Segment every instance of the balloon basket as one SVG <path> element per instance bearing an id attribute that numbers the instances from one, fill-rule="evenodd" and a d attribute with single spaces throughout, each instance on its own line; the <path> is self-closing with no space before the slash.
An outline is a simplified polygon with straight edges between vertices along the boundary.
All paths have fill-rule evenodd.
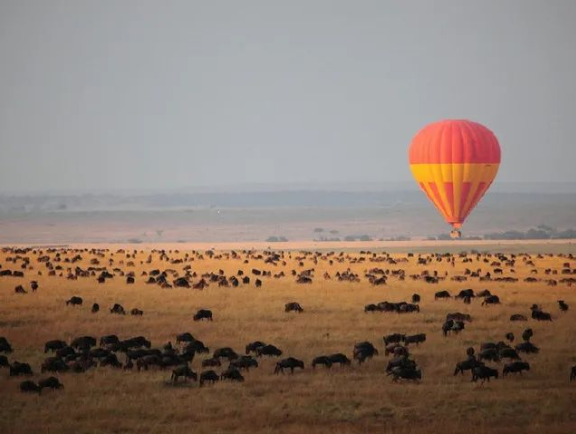
<path id="1" fill-rule="evenodd" d="M 462 235 L 460 230 L 452 230 L 450 233 L 450 237 L 453 239 L 460 239 Z"/>

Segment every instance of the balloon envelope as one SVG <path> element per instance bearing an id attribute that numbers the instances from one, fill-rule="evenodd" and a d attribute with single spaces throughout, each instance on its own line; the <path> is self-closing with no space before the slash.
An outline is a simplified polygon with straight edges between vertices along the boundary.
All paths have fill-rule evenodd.
<path id="1" fill-rule="evenodd" d="M 467 217 L 489 188 L 498 171 L 501 155 L 499 143 L 492 131 L 480 124 L 466 120 L 442 120 L 428 125 L 418 132 L 412 141 L 409 150 L 409 162 L 412 173 L 420 187 L 434 204 L 446 221 L 456 229 L 460 228 Z"/>

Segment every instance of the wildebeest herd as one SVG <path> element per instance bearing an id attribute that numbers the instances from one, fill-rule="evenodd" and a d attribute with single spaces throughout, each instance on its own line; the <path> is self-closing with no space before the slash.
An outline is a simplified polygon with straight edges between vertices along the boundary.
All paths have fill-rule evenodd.
<path id="1" fill-rule="evenodd" d="M 317 317 L 320 307 L 310 308 L 300 297 L 318 285 L 336 291 L 340 284 L 353 289 L 358 296 L 356 312 L 350 314 L 359 321 L 377 321 L 382 324 L 380 338 L 369 336 L 324 352 L 318 344 L 312 354 L 301 355 L 276 340 L 262 339 L 259 329 L 252 330 L 252 339 L 229 346 L 201 339 L 202 331 L 218 328 L 228 318 L 217 308 L 200 304 L 186 314 L 189 320 L 164 341 L 155 341 L 145 334 L 126 334 L 120 326 L 111 334 L 51 336 L 36 347 L 36 355 L 29 361 L 18 352 L 23 339 L 13 340 L 10 327 L 3 326 L 0 341 L 0 368 L 7 368 L 7 377 L 21 378 L 13 388 L 36 394 L 45 389 L 65 391 L 69 376 L 114 369 L 127 375 L 156 371 L 166 385 L 196 382 L 200 388 L 223 381 L 236 382 L 250 381 L 248 373 L 255 369 L 278 375 L 317 372 L 320 367 L 335 375 L 353 370 L 362 370 L 366 363 L 377 363 L 382 376 L 394 383 L 427 381 L 425 364 L 415 362 L 430 344 L 430 325 L 435 339 L 462 341 L 462 357 L 451 360 L 445 376 L 461 376 L 468 372 L 472 382 L 484 383 L 514 374 L 525 377 L 538 368 L 540 354 L 548 352 L 546 342 L 539 340 L 539 330 L 570 320 L 570 303 L 563 298 L 551 302 L 545 295 L 546 288 L 572 288 L 576 282 L 576 261 L 572 255 L 502 254 L 479 253 L 395 255 L 363 251 L 358 253 L 275 251 L 214 251 L 71 249 L 34 249 L 4 248 L 0 263 L 0 281 L 4 299 L 10 296 L 29 301 L 65 281 L 71 288 L 78 282 L 84 282 L 90 289 L 81 291 L 67 290 L 67 296 L 52 301 L 50 309 L 114 325 L 112 317 L 134 317 L 134 329 L 150 315 L 158 315 L 154 305 L 141 306 L 128 297 L 113 301 L 103 295 L 107 287 L 139 287 L 143 291 L 184 290 L 186 294 L 235 291 L 238 287 L 273 294 L 276 286 L 288 282 L 298 289 L 275 307 L 290 322 Z M 507 316 L 509 326 L 472 345 L 465 345 L 467 332 L 483 325 L 476 312 L 497 312 L 511 300 L 509 285 L 518 284 L 542 288 L 542 297 L 539 303 L 511 303 L 513 312 Z M 402 327 L 402 320 L 408 316 L 427 325 L 427 333 L 420 329 L 408 334 Z M 394 299 L 394 286 L 407 285 L 417 289 L 404 300 Z M 365 302 L 361 294 L 363 284 L 376 289 L 382 298 Z M 576 365 L 567 359 L 563 368 L 567 382 L 576 380 Z M 329 329 L 318 340 L 329 343 L 333 336 Z M 431 309 L 446 311 L 443 316 L 426 316 Z M 537 267 L 538 261 L 555 262 L 558 266 Z M 523 277 L 516 269 L 530 270 Z M 207 262 L 215 267 L 211 270 L 206 269 Z"/>

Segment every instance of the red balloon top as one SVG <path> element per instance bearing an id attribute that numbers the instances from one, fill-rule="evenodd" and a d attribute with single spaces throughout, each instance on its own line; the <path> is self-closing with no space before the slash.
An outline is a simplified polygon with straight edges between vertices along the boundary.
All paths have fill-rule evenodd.
<path id="1" fill-rule="evenodd" d="M 416 164 L 488 163 L 495 164 L 500 163 L 501 153 L 498 141 L 493 132 L 481 124 L 467 120 L 443 120 L 428 125 L 418 132 L 412 141 L 409 150 L 409 164 Z"/>

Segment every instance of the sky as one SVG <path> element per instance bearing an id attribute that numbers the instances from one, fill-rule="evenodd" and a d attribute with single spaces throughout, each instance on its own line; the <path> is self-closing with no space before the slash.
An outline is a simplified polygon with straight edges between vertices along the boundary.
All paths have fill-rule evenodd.
<path id="1" fill-rule="evenodd" d="M 406 151 L 413 136 L 426 124 L 444 118 L 467 118 L 484 124 L 498 136 L 502 149 L 502 165 L 496 182 L 576 182 L 576 24 L 576 1 L 490 0 L 351 1 L 323 0 L 260 1 L 0 0 L 0 192 L 178 189 L 193 186 L 295 183 L 299 185 L 406 182 L 411 180 Z"/>

